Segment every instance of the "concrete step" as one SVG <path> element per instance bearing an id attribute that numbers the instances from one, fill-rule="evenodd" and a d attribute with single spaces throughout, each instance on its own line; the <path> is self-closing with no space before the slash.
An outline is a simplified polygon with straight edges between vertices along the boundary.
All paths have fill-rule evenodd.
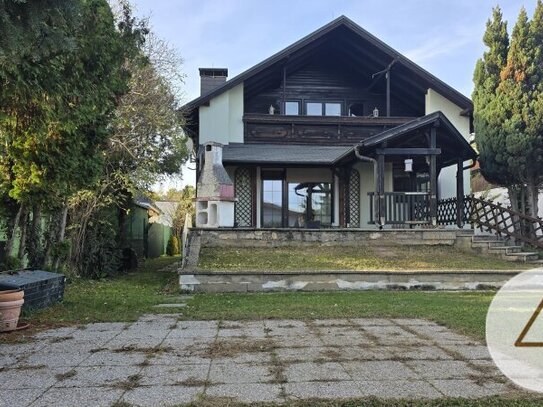
<path id="1" fill-rule="evenodd" d="M 522 246 L 492 246 L 488 248 L 489 252 L 499 253 L 502 252 L 506 254 L 518 253 L 522 251 Z"/>
<path id="2" fill-rule="evenodd" d="M 488 249 L 496 247 L 501 247 L 506 246 L 506 242 L 497 240 L 495 241 L 482 241 L 472 242 L 472 244 L 471 244 L 473 248 L 477 248 Z"/>
<path id="3" fill-rule="evenodd" d="M 475 242 L 480 242 L 495 241 L 499 241 L 503 240 L 503 238 L 495 235 L 476 235 L 472 237 L 472 241 Z"/>
<path id="4" fill-rule="evenodd" d="M 505 259 L 509 261 L 514 261 L 525 262 L 537 260 L 539 259 L 539 254 L 535 252 L 519 252 L 517 253 L 509 253 L 504 256 Z"/>
<path id="5" fill-rule="evenodd" d="M 527 261 L 527 263 L 534 264 L 534 266 L 538 267 L 542 267 L 543 265 L 543 260 L 541 259 L 537 259 L 539 260 L 533 260 Z"/>

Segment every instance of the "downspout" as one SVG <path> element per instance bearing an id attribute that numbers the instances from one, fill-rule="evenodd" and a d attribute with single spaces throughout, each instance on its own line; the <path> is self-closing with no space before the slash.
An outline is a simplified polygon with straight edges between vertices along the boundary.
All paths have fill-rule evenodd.
<path id="1" fill-rule="evenodd" d="M 358 145 L 354 147 L 354 151 L 356 156 L 360 161 L 373 163 L 374 183 L 374 197 L 373 201 L 375 224 L 381 228 L 382 228 L 380 221 L 380 215 L 378 212 L 378 206 L 377 204 L 379 197 L 377 194 L 378 178 L 378 165 L 377 160 L 371 157 L 362 155 L 360 154 Z"/>

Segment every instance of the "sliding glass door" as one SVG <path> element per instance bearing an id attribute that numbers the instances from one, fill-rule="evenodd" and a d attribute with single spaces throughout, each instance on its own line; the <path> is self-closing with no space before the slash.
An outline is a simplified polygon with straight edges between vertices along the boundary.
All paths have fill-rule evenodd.
<path id="1" fill-rule="evenodd" d="M 262 212 L 262 227 L 267 228 L 289 227 L 296 228 L 310 228 L 331 227 L 332 223 L 333 203 L 332 186 L 331 182 L 286 182 L 285 171 L 272 170 L 262 171 Z"/>

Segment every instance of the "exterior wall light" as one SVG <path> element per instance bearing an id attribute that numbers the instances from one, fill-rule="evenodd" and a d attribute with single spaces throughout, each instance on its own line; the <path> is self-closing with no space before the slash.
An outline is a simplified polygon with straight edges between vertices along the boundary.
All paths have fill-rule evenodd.
<path id="1" fill-rule="evenodd" d="M 405 168 L 405 172 L 412 172 L 413 170 L 413 159 L 406 159 L 404 160 Z"/>
<path id="2" fill-rule="evenodd" d="M 379 111 L 377 107 L 375 107 L 373 111 L 373 117 L 379 117 Z"/>

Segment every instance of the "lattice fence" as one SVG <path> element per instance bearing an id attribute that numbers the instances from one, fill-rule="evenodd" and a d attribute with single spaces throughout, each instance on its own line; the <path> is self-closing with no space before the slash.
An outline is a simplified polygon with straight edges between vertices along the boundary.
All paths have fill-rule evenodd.
<path id="1" fill-rule="evenodd" d="M 254 197 L 253 198 L 254 185 L 254 171 L 251 169 L 242 167 L 237 169 L 235 175 L 235 193 L 237 200 L 235 207 L 235 222 L 238 227 L 253 227 Z"/>
<path id="2" fill-rule="evenodd" d="M 437 217 L 438 217 L 437 222 L 441 225 L 457 225 L 457 198 L 449 198 L 447 199 L 443 199 L 438 201 Z M 463 217 L 462 218 L 462 225 L 463 225 L 469 222 L 470 215 L 472 203 L 470 196 L 465 196 L 462 203 L 463 207 L 462 208 Z"/>
<path id="3" fill-rule="evenodd" d="M 349 175 L 349 193 L 348 197 L 347 204 L 349 208 L 349 227 L 357 228 L 360 227 L 360 176 L 358 170 L 352 169 Z"/>

